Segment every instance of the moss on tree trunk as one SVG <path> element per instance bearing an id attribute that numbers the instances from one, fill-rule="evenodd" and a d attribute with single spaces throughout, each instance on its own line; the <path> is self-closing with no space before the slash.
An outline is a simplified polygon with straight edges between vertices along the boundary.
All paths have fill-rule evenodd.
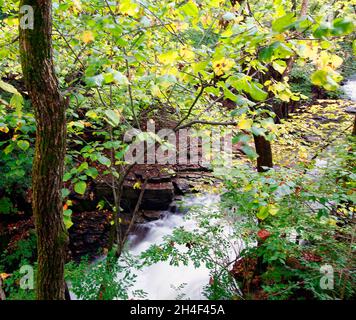
<path id="1" fill-rule="evenodd" d="M 37 235 L 38 258 L 37 291 L 37 298 L 43 300 L 60 300 L 65 298 L 64 266 L 67 240 L 67 232 L 63 223 L 63 214 L 61 193 L 65 151 L 66 135 L 66 124 L 65 115 L 66 103 L 60 93 L 53 65 L 51 36 L 52 30 L 52 1 L 44 0 L 22 0 L 19 6 L 30 5 L 34 10 L 34 30 L 20 28 L 20 47 L 21 61 L 25 83 L 34 109 L 37 127 L 35 153 L 33 166 L 32 185 L 33 196 L 32 203 Z"/>

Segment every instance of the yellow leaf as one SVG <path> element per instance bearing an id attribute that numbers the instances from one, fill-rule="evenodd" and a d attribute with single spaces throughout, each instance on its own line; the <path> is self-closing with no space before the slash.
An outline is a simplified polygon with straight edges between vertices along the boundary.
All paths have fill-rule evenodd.
<path id="1" fill-rule="evenodd" d="M 230 70 L 235 64 L 234 60 L 227 58 L 224 57 L 217 60 L 213 61 L 213 69 L 216 75 L 221 75 Z"/>
<path id="2" fill-rule="evenodd" d="M 243 130 L 247 130 L 251 129 L 253 122 L 253 120 L 251 119 L 241 119 L 238 123 L 238 125 L 239 129 Z"/>
<path id="3" fill-rule="evenodd" d="M 82 11 L 81 1 L 79 0 L 73 0 L 73 3 L 74 11 Z"/>
<path id="4" fill-rule="evenodd" d="M 313 61 L 317 61 L 316 60 L 318 57 L 318 47 L 313 45 L 313 44 L 314 43 L 310 42 L 306 44 L 300 42 L 300 46 L 298 51 L 300 56 L 304 58 L 308 58 Z"/>
<path id="5" fill-rule="evenodd" d="M 279 208 L 275 205 L 272 204 L 268 205 L 268 208 L 269 214 L 273 215 L 273 216 L 277 214 L 279 210 Z"/>
<path id="6" fill-rule="evenodd" d="M 170 51 L 163 53 L 159 55 L 158 56 L 158 60 L 163 64 L 171 64 L 176 61 L 178 57 L 178 53 L 175 51 Z"/>
<path id="7" fill-rule="evenodd" d="M 6 24 L 11 27 L 16 26 L 20 25 L 19 24 L 19 19 L 17 18 L 8 18 L 3 20 L 5 24 Z"/>
<path id="8" fill-rule="evenodd" d="M 10 274 L 4 273 L 0 273 L 0 278 L 4 280 L 12 275 Z"/>
<path id="9" fill-rule="evenodd" d="M 9 128 L 6 126 L 1 126 L 0 129 L 1 132 L 8 133 L 9 132 Z"/>
<path id="10" fill-rule="evenodd" d="M 92 32 L 90 31 L 84 31 L 82 34 L 81 38 L 84 43 L 89 43 L 93 41 L 94 41 L 94 36 Z"/>
<path id="11" fill-rule="evenodd" d="M 139 181 L 137 182 L 133 185 L 133 189 L 140 189 L 141 188 L 141 184 Z"/>
<path id="12" fill-rule="evenodd" d="M 138 13 L 139 9 L 139 5 L 136 3 L 130 0 L 122 0 L 120 3 L 119 7 L 119 11 L 124 14 L 126 14 L 130 16 L 134 16 Z"/>
<path id="13" fill-rule="evenodd" d="M 162 96 L 160 88 L 156 85 L 153 85 L 151 88 L 151 94 L 156 97 L 158 97 Z"/>
<path id="14" fill-rule="evenodd" d="M 340 67 L 342 65 L 343 61 L 344 60 L 340 57 L 336 55 L 331 55 L 330 63 L 331 63 L 332 68 L 336 69 Z"/>
<path id="15" fill-rule="evenodd" d="M 193 60 L 195 56 L 195 54 L 189 47 L 185 46 L 180 49 L 180 53 L 181 57 L 185 60 Z"/>
<path id="16" fill-rule="evenodd" d="M 212 16 L 209 14 L 205 14 L 200 17 L 201 24 L 202 22 L 203 27 L 209 27 L 211 25 L 213 20 L 212 21 Z"/>

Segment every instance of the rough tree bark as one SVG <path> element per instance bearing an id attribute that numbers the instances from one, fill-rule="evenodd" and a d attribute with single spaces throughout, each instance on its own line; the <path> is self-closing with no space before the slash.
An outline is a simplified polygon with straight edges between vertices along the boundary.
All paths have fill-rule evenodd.
<path id="1" fill-rule="evenodd" d="M 302 17 L 306 16 L 307 12 L 308 12 L 309 0 L 303 0 L 301 6 L 300 17 Z"/>
<path id="2" fill-rule="evenodd" d="M 254 134 L 254 138 L 256 153 L 258 154 L 257 163 L 257 168 L 258 172 L 263 172 L 267 170 L 262 167 L 267 167 L 271 168 L 273 167 L 272 154 L 271 143 L 262 136 L 255 136 Z"/>
<path id="3" fill-rule="evenodd" d="M 53 66 L 52 43 L 51 35 L 52 31 L 52 0 L 21 0 L 20 6 L 27 5 L 32 6 L 34 13 L 34 26 L 33 30 L 20 28 L 19 32 L 21 61 L 24 79 L 34 109 L 37 127 L 35 153 L 33 166 L 32 185 L 32 203 L 37 235 L 38 258 L 37 289 L 37 299 L 44 300 L 63 300 L 65 296 L 64 265 L 68 238 L 67 232 L 63 223 L 63 214 L 61 193 L 65 151 L 66 145 L 66 121 L 65 116 L 66 102 L 60 93 L 58 83 Z"/>
<path id="4" fill-rule="evenodd" d="M 256 152 L 258 154 L 257 165 L 257 169 L 260 173 L 266 170 L 261 167 L 273 167 L 273 162 L 271 146 L 270 142 L 263 137 L 259 136 L 254 136 Z M 309 0 L 302 0 L 301 6 L 300 17 L 305 17 L 308 11 Z M 286 70 L 282 76 L 287 76 L 291 70 L 294 62 L 294 57 L 291 57 L 287 62 L 287 66 Z M 283 104 L 279 107 L 281 107 L 281 113 L 279 117 L 284 118 L 288 116 L 288 104 Z"/>

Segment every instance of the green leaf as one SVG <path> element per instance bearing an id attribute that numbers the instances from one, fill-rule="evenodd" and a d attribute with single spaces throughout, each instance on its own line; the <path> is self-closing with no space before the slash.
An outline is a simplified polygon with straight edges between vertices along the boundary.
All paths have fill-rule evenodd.
<path id="1" fill-rule="evenodd" d="M 74 190 L 79 194 L 84 195 L 85 191 L 86 191 L 87 185 L 84 181 L 81 181 L 77 182 L 74 186 Z"/>
<path id="2" fill-rule="evenodd" d="M 332 35 L 337 36 L 346 35 L 352 33 L 354 30 L 354 23 L 351 19 L 347 18 L 338 18 L 334 20 L 333 25 L 331 32 Z"/>
<path id="3" fill-rule="evenodd" d="M 18 147 L 24 151 L 26 151 L 29 147 L 30 145 L 28 141 L 24 140 L 19 140 L 17 143 Z"/>
<path id="4" fill-rule="evenodd" d="M 66 188 L 62 188 L 61 192 L 62 194 L 62 198 L 66 198 L 70 193 L 70 190 Z"/>
<path id="5" fill-rule="evenodd" d="M 89 110 L 85 115 L 90 118 L 95 120 L 96 119 L 98 118 L 98 114 L 94 111 L 93 110 Z"/>
<path id="6" fill-rule="evenodd" d="M 272 64 L 273 68 L 281 74 L 283 74 L 287 66 L 286 62 L 282 60 L 274 60 Z"/>
<path id="7" fill-rule="evenodd" d="M 91 77 L 88 77 L 85 79 L 86 83 L 89 87 L 101 87 L 105 81 L 104 80 L 104 76 L 101 74 Z"/>
<path id="8" fill-rule="evenodd" d="M 8 214 L 12 212 L 13 208 L 13 205 L 11 201 L 8 197 L 2 197 L 0 200 L 0 213 L 4 214 Z"/>
<path id="9" fill-rule="evenodd" d="M 117 125 L 121 122 L 120 113 L 114 110 L 107 110 L 106 109 L 105 114 L 107 118 L 107 121 L 114 127 L 119 126 Z"/>
<path id="10" fill-rule="evenodd" d="M 72 176 L 70 172 L 69 174 L 68 172 L 64 174 L 63 181 L 65 182 L 71 179 Z"/>
<path id="11" fill-rule="evenodd" d="M 23 104 L 24 101 L 22 96 L 19 94 L 14 94 L 11 99 L 10 102 L 10 106 L 11 106 L 15 108 L 17 112 L 21 112 L 21 111 Z"/>
<path id="12" fill-rule="evenodd" d="M 249 92 L 251 96 L 254 100 L 261 101 L 265 100 L 268 96 L 268 93 L 261 89 L 257 84 L 258 83 L 252 83 L 250 88 Z"/>
<path id="13" fill-rule="evenodd" d="M 316 38 L 322 38 L 330 36 L 332 31 L 331 26 L 329 23 L 323 23 L 313 32 L 313 36 Z"/>
<path id="14" fill-rule="evenodd" d="M 121 160 L 122 159 L 129 148 L 129 146 L 124 147 L 122 150 L 121 150 L 115 153 L 115 157 L 117 160 Z"/>
<path id="15" fill-rule="evenodd" d="M 7 92 L 14 94 L 20 95 L 20 94 L 16 88 L 10 84 L 9 84 L 5 82 L 0 79 L 0 89 L 1 89 Z"/>
<path id="16" fill-rule="evenodd" d="M 101 154 L 98 158 L 98 161 L 102 164 L 108 167 L 112 164 L 111 163 L 110 159 L 102 155 Z"/>
<path id="17" fill-rule="evenodd" d="M 275 215 L 279 212 L 279 207 L 273 204 L 269 204 L 268 206 L 268 210 L 269 214 L 274 216 Z"/>
<path id="18" fill-rule="evenodd" d="M 265 47 L 261 49 L 258 56 L 260 60 L 266 62 L 270 62 L 272 59 L 273 54 L 275 49 L 273 45 L 271 45 L 266 47 Z"/>
<path id="19" fill-rule="evenodd" d="M 334 90 L 338 89 L 339 85 L 338 84 L 328 72 L 324 70 L 318 70 L 314 72 L 311 77 L 311 81 L 314 85 L 321 86 L 327 90 L 333 91 Z"/>
<path id="20" fill-rule="evenodd" d="M 238 133 L 240 134 L 235 135 L 232 140 L 232 143 L 241 143 L 245 144 L 251 141 L 251 136 L 247 134 L 242 133 Z"/>
<path id="21" fill-rule="evenodd" d="M 122 85 L 127 85 L 129 84 L 129 80 L 128 79 L 125 75 L 120 72 L 116 71 L 112 71 L 114 76 L 114 80 L 117 84 Z"/>
<path id="22" fill-rule="evenodd" d="M 92 177 L 90 178 L 96 179 L 96 178 L 98 175 L 98 171 L 95 167 L 91 167 L 85 171 L 86 175 Z"/>
<path id="23" fill-rule="evenodd" d="M 308 16 L 304 16 L 295 23 L 296 30 L 299 32 L 303 32 L 309 29 L 313 24 L 313 20 Z"/>
<path id="24" fill-rule="evenodd" d="M 83 164 L 82 162 L 78 168 L 77 167 L 77 172 L 79 173 L 83 171 L 84 170 L 88 169 L 88 167 L 89 167 L 87 162 L 83 162 Z"/>
<path id="25" fill-rule="evenodd" d="M 292 26 L 296 19 L 294 15 L 294 13 L 289 13 L 277 19 L 273 22 L 272 23 L 272 30 L 276 32 L 281 32 L 286 30 L 290 27 Z"/>
<path id="26" fill-rule="evenodd" d="M 254 148 L 253 148 L 248 145 L 243 145 L 241 148 L 241 149 L 244 153 L 250 160 L 254 160 L 257 159 L 258 155 L 255 151 Z"/>
<path id="27" fill-rule="evenodd" d="M 263 128 L 258 127 L 254 126 L 252 126 L 251 131 L 255 136 L 264 136 L 264 134 L 266 130 Z"/>
<path id="28" fill-rule="evenodd" d="M 71 209 L 67 209 L 63 211 L 63 215 L 66 217 L 71 217 L 72 213 L 73 213 Z"/>
<path id="29" fill-rule="evenodd" d="M 71 217 L 64 216 L 63 219 L 63 221 L 67 230 L 68 229 L 73 225 L 72 219 L 71 221 Z"/>
<path id="30" fill-rule="evenodd" d="M 311 80 L 313 84 L 319 86 L 323 86 L 324 83 L 326 83 L 326 78 L 328 74 L 327 71 L 323 70 L 318 70 L 314 72 L 311 77 Z"/>
<path id="31" fill-rule="evenodd" d="M 187 16 L 196 17 L 199 15 L 199 10 L 196 4 L 191 0 L 186 3 L 186 4 L 181 7 L 181 9 Z"/>
<path id="32" fill-rule="evenodd" d="M 271 62 L 274 58 L 278 58 L 283 59 L 289 57 L 293 54 L 293 50 L 290 48 L 285 44 L 279 41 L 275 42 L 269 46 L 262 49 L 259 53 L 259 59 L 262 61 L 267 62 Z"/>
<path id="33" fill-rule="evenodd" d="M 14 144 L 12 143 L 11 143 L 3 150 L 6 155 L 12 152 L 14 148 Z"/>
<path id="34" fill-rule="evenodd" d="M 114 75 L 111 73 L 106 73 L 103 75 L 105 83 L 108 84 L 113 82 L 114 80 Z"/>
<path id="35" fill-rule="evenodd" d="M 268 207 L 264 206 L 261 206 L 259 210 L 256 216 L 257 216 L 258 219 L 263 220 L 267 218 L 269 214 Z"/>

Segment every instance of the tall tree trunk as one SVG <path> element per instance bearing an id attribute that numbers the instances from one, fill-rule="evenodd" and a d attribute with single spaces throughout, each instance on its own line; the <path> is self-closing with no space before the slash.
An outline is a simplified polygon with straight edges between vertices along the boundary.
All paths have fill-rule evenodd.
<path id="1" fill-rule="evenodd" d="M 257 164 L 257 168 L 260 173 L 266 170 L 261 167 L 273 167 L 272 153 L 271 146 L 270 142 L 265 139 L 264 137 L 260 136 L 254 136 L 255 145 L 256 151 L 258 155 Z M 288 117 L 289 108 L 289 104 L 283 103 L 279 106 L 280 110 L 280 118 L 284 118 Z M 308 12 L 309 0 L 303 0 L 301 6 L 300 17 L 304 17 Z M 288 75 L 292 68 L 294 61 L 294 57 L 291 57 L 287 62 L 287 67 L 284 73 L 283 72 L 283 77 Z"/>
<path id="2" fill-rule="evenodd" d="M 255 136 L 254 134 L 254 138 L 256 153 L 258 154 L 257 163 L 257 168 L 258 172 L 263 172 L 267 170 L 262 167 L 264 167 L 273 168 L 272 154 L 271 143 L 262 136 Z"/>
<path id="3" fill-rule="evenodd" d="M 302 2 L 300 14 L 300 17 L 304 17 L 307 13 L 308 12 L 309 0 L 303 0 Z"/>
<path id="4" fill-rule="evenodd" d="M 59 90 L 58 83 L 54 70 L 52 52 L 52 0 L 21 0 L 20 6 L 31 5 L 34 11 L 34 29 L 20 29 L 20 51 L 23 74 L 26 85 L 34 110 L 37 124 L 35 153 L 33 167 L 32 184 L 33 198 L 32 203 L 37 235 L 38 258 L 37 289 L 37 299 L 44 300 L 65 300 L 64 265 L 68 235 L 63 222 L 63 214 L 61 193 L 65 151 L 66 135 L 66 122 L 65 115 L 66 103 Z"/>

